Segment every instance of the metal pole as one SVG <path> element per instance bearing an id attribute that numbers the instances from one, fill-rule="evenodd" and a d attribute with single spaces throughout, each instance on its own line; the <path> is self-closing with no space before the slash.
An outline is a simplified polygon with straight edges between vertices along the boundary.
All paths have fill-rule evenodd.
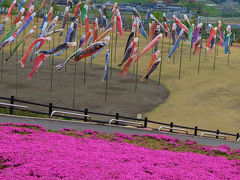
<path id="1" fill-rule="evenodd" d="M 183 41 L 182 39 L 181 48 L 180 59 L 179 72 L 179 81 L 181 78 L 181 73 L 182 59 L 182 53 L 183 45 Z"/>
<path id="2" fill-rule="evenodd" d="M 162 69 L 163 55 L 164 39 L 164 35 L 162 41 L 161 54 L 161 59 L 159 71 L 159 77 L 158 82 L 160 85 L 161 81 Z"/>

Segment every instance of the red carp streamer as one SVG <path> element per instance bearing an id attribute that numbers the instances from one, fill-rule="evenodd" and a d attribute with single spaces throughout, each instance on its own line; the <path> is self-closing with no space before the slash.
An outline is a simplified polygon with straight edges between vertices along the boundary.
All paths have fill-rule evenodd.
<path id="1" fill-rule="evenodd" d="M 31 50 L 35 44 L 37 44 L 39 42 L 43 43 L 44 42 L 48 40 L 50 41 L 51 39 L 51 37 L 41 37 L 43 38 L 39 38 L 34 41 L 28 48 L 21 60 L 19 62 L 23 68 L 29 55 Z"/>

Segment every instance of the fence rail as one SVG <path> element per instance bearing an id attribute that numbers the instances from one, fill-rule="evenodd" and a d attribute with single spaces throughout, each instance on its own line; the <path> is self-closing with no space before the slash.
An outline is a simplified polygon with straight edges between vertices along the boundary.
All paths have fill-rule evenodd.
<path id="1" fill-rule="evenodd" d="M 79 116 L 85 118 L 87 118 L 90 122 L 92 120 L 91 116 L 82 114 L 68 112 L 62 111 L 53 111 L 50 116 L 51 119 L 55 114 L 61 114 L 68 115 Z"/>
<path id="2" fill-rule="evenodd" d="M 112 122 L 115 122 L 116 125 L 118 122 L 126 123 L 127 124 L 138 125 L 142 127 L 144 127 L 142 123 L 135 122 L 123 120 L 115 119 L 111 119 L 109 122 L 109 124 L 112 124 Z"/>
<path id="3" fill-rule="evenodd" d="M 148 128 L 150 123 L 151 124 L 163 126 L 171 132 L 173 133 L 173 130 L 177 130 L 179 131 L 182 129 L 189 134 L 191 134 L 192 131 L 192 135 L 197 136 L 201 131 L 201 135 L 214 135 L 216 138 L 230 136 L 232 140 L 234 138 L 237 142 L 240 141 L 240 135 L 239 133 L 235 134 L 223 132 L 218 131 L 220 130 L 212 131 L 214 130 L 199 129 L 197 126 L 193 127 L 187 127 L 173 124 L 173 122 L 172 121 L 169 125 L 168 123 L 158 122 L 150 120 L 148 120 L 147 116 L 145 119 L 141 119 L 130 117 L 120 116 L 119 113 L 113 114 L 108 114 L 88 111 L 88 109 L 87 108 L 83 110 L 78 109 L 66 108 L 67 107 L 54 106 L 51 102 L 47 105 L 23 100 L 17 99 L 13 96 L 9 97 L 11 98 L 4 97 L 0 97 L 1 101 L 2 100 L 10 101 L 10 104 L 6 103 L 1 103 L 0 104 L 6 104 L 10 105 L 4 108 L 10 108 L 9 114 L 13 114 L 13 110 L 19 108 L 16 106 L 29 107 L 29 105 L 32 105 L 42 107 L 46 107 L 48 111 L 49 112 L 45 112 L 34 110 L 33 110 L 29 108 L 29 112 L 37 114 L 45 115 L 49 117 L 53 116 L 64 118 L 74 119 L 87 121 L 91 119 L 91 122 L 95 122 L 103 124 L 109 124 L 109 121 L 103 121 L 104 117 L 106 118 L 111 117 L 115 122 L 115 124 L 118 124 L 118 122 L 124 122 L 128 124 L 140 125 L 141 127 Z M 66 112 L 65 112 L 65 115 L 69 115 L 71 116 L 54 115 L 55 113 L 58 112 L 63 112 L 65 111 L 72 111 L 72 113 Z M 16 103 L 14 102 L 26 104 L 26 106 L 13 104 Z M 102 120 L 95 119 L 96 117 L 94 116 L 100 116 Z M 76 117 L 72 117 L 72 115 L 78 116 L 78 115 L 83 118 Z M 125 120 L 119 120 L 120 118 Z M 79 114 L 79 113 L 83 113 L 84 114 Z M 60 114 L 64 114 L 64 113 L 60 113 Z M 139 123 L 142 122 L 144 123 Z"/>
<path id="4" fill-rule="evenodd" d="M 160 131 L 163 129 L 169 129 L 171 133 L 173 130 L 178 131 L 185 132 L 185 134 L 188 134 L 188 131 L 186 129 L 176 128 L 172 127 L 174 128 L 162 126 L 157 129 Z"/>

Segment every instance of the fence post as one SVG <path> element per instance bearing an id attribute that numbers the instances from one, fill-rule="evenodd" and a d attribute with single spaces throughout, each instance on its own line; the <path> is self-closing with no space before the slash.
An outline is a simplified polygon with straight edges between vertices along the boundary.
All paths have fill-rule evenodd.
<path id="1" fill-rule="evenodd" d="M 196 125 L 194 131 L 194 136 L 197 136 L 198 127 Z"/>
<path id="2" fill-rule="evenodd" d="M 217 136 L 215 137 L 218 139 L 220 137 L 218 136 L 220 132 L 219 131 L 218 129 L 216 132 Z"/>
<path id="3" fill-rule="evenodd" d="M 145 117 L 144 126 L 144 128 L 147 128 L 147 123 L 148 119 L 149 118 Z"/>
<path id="4" fill-rule="evenodd" d="M 116 119 L 118 120 L 119 118 L 119 113 L 116 113 Z M 115 121 L 115 125 L 118 125 L 118 121 L 117 121 Z"/>
<path id="5" fill-rule="evenodd" d="M 49 117 L 50 119 L 53 109 L 53 104 L 51 103 L 49 103 L 49 111 L 48 115 L 49 113 Z"/>
<path id="6" fill-rule="evenodd" d="M 88 108 L 85 108 L 84 113 L 84 115 L 88 115 Z M 87 117 L 84 117 L 84 122 L 88 121 L 87 120 Z"/>
<path id="7" fill-rule="evenodd" d="M 14 104 L 14 96 L 11 96 L 10 100 L 10 104 Z M 13 109 L 15 109 L 11 106 L 9 111 L 10 112 L 8 113 L 12 115 L 13 113 Z"/>
<path id="8" fill-rule="evenodd" d="M 238 132 L 236 136 L 236 141 L 239 139 L 240 135 Z"/>
<path id="9" fill-rule="evenodd" d="M 170 123 L 170 129 L 171 127 L 170 132 L 173 132 L 173 129 L 172 129 L 174 125 L 173 126 L 173 122 Z"/>

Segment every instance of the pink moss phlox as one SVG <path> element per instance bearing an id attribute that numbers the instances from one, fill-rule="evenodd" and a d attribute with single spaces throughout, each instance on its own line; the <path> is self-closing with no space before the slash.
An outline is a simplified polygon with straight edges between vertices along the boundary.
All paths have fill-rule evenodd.
<path id="1" fill-rule="evenodd" d="M 96 179 L 102 180 L 109 179 L 175 179 L 183 180 L 202 179 L 214 180 L 219 179 L 240 179 L 240 160 L 229 160 L 224 157 L 209 156 L 190 152 L 175 152 L 163 150 L 152 150 L 126 143 L 119 143 L 123 137 L 117 137 L 111 142 L 105 139 L 98 140 L 91 138 L 77 138 L 59 133 L 54 133 L 38 131 L 24 135 L 17 133 L 11 133 L 13 129 L 23 129 L 19 131 L 25 131 L 25 127 L 21 127 L 1 126 L 0 131 L 0 179 L 10 179 L 8 180 L 22 179 L 87 179 L 91 180 Z M 168 139 L 168 143 L 176 143 L 176 140 Z M 161 139 L 158 135 L 156 137 Z M 205 148 L 206 150 L 211 148 Z"/>
<path id="2" fill-rule="evenodd" d="M 145 134 L 147 135 L 142 135 L 142 137 L 146 137 L 151 138 L 158 140 L 171 141 L 175 142 L 179 142 L 181 140 L 178 138 L 173 138 L 169 136 L 163 135 L 149 134 Z"/>
<path id="3" fill-rule="evenodd" d="M 131 140 L 133 140 L 133 137 L 130 135 L 124 134 L 120 132 L 118 132 L 114 133 L 115 136 L 126 139 Z"/>
<path id="4" fill-rule="evenodd" d="M 87 129 L 86 128 L 83 132 L 86 134 L 100 134 L 100 132 L 95 130 Z"/>

